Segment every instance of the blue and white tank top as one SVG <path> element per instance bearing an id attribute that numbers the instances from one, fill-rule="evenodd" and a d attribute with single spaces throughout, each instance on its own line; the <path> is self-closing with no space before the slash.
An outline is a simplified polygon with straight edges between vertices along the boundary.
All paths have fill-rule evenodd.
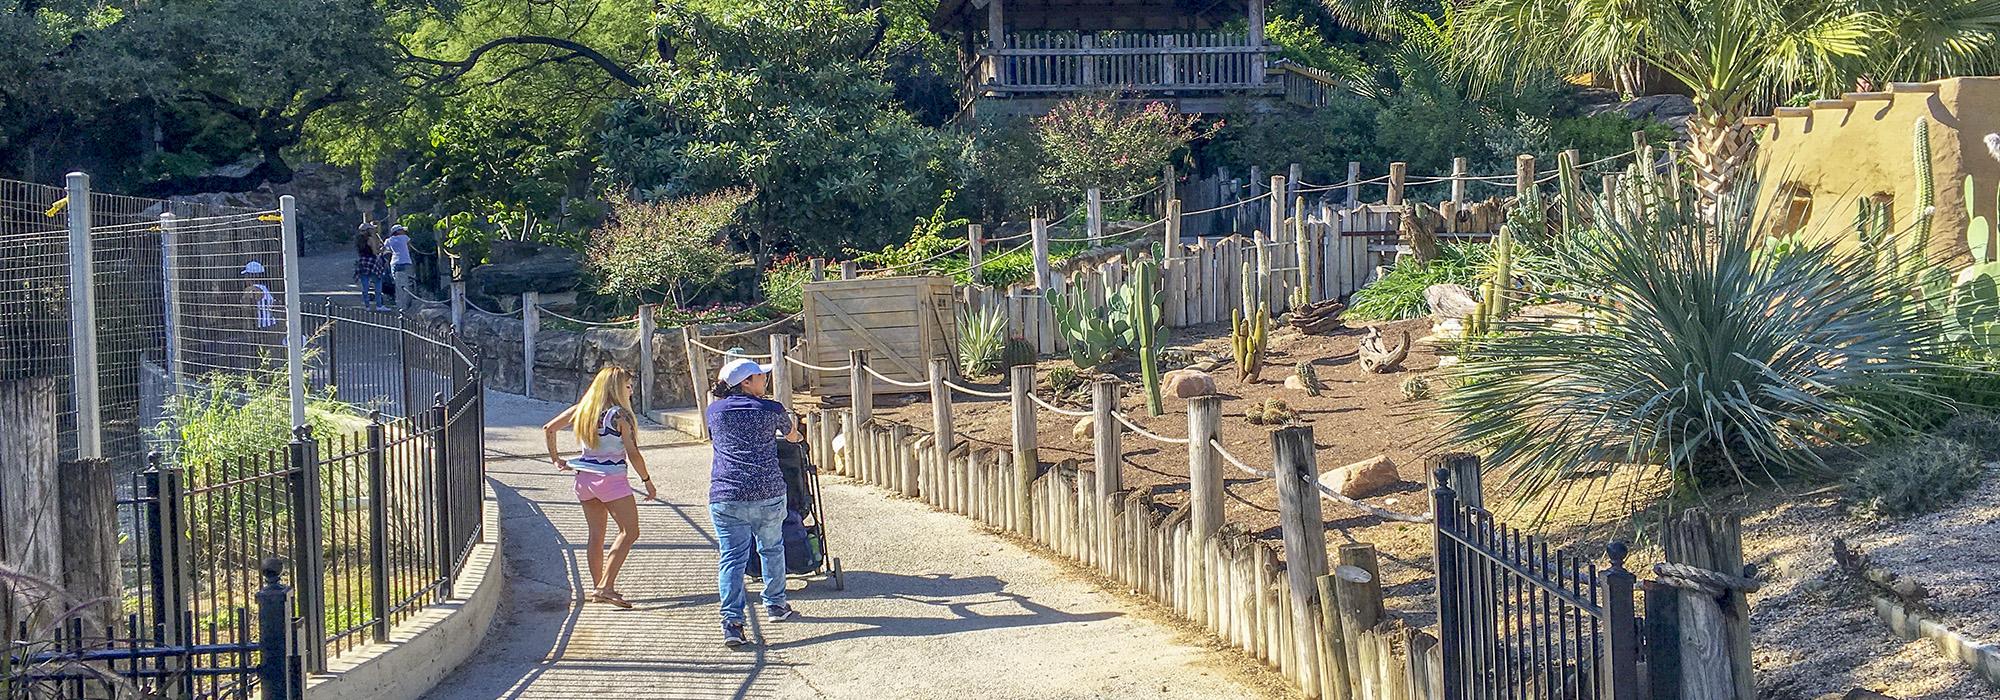
<path id="1" fill-rule="evenodd" d="M 617 406 L 609 406 L 603 412 L 599 421 L 597 437 L 598 445 L 594 448 L 584 445 L 580 456 L 570 463 L 577 471 L 609 475 L 625 473 L 627 466 L 627 455 L 623 437 L 617 426 L 617 420 L 620 410 Z"/>

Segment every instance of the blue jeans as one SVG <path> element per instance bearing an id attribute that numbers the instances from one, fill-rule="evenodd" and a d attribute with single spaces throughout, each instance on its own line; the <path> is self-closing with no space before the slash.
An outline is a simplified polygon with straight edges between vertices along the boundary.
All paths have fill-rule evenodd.
<path id="1" fill-rule="evenodd" d="M 383 293 L 383 277 L 379 275 L 363 275 L 358 278 L 363 305 L 370 309 L 376 309 L 386 305 Z"/>
<path id="2" fill-rule="evenodd" d="M 720 553 L 718 579 L 723 621 L 742 624 L 745 618 L 743 612 L 746 595 L 745 576 L 749 558 L 753 551 L 759 556 L 763 577 L 762 603 L 767 606 L 785 605 L 786 566 L 781 526 L 785 516 L 786 496 L 780 495 L 769 499 L 710 503 L 711 520 L 717 533 Z"/>

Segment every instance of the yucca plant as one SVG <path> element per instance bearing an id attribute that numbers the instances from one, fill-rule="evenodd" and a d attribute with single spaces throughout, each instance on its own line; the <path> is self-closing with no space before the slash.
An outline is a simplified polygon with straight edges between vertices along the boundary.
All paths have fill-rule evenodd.
<path id="1" fill-rule="evenodd" d="M 1007 343 L 1007 317 L 994 309 L 987 309 L 970 313 L 961 319 L 959 331 L 959 363 L 962 371 L 969 375 L 977 376 L 989 374 L 999 369 Z"/>
<path id="2" fill-rule="evenodd" d="M 1759 252 L 1764 222 L 1753 215 L 1754 185 L 1721 200 L 1723 214 L 1707 224 L 1693 195 L 1651 217 L 1615 219 L 1599 208 L 1600 234 L 1567 252 L 1574 267 L 1593 270 L 1591 289 L 1547 291 L 1567 312 L 1496 324 L 1499 333 L 1466 344 L 1461 363 L 1443 371 L 1449 389 L 1439 401 L 1455 443 L 1483 448 L 1516 488 L 1530 498 L 1567 487 L 1585 470 L 1663 467 L 1678 486 L 1691 487 L 1723 480 L 1769 479 L 1780 473 L 1828 472 L 1827 449 L 1849 443 L 1855 435 L 1907 433 L 1912 406 L 1949 404 L 1925 378 L 1944 369 L 1934 346 L 1935 327 L 1915 305 L 1881 303 L 1905 291 L 1861 255 L 1837 250 L 1828 236 L 1781 257 Z"/>

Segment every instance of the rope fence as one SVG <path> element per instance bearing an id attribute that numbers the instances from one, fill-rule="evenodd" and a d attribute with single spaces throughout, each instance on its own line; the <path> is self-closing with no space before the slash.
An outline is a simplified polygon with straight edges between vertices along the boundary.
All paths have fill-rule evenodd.
<path id="1" fill-rule="evenodd" d="M 1174 438 L 1160 435 L 1147 430 L 1132 421 L 1122 413 L 1114 411 L 1111 414 L 1116 420 L 1135 433 L 1156 441 L 1168 444 L 1184 445 L 1189 444 L 1189 438 Z"/>

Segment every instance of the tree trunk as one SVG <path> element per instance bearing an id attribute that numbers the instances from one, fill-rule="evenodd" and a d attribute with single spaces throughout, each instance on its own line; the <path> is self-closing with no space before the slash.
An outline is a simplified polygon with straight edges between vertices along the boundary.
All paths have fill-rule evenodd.
<path id="1" fill-rule="evenodd" d="M 1751 128 L 1742 124 L 1741 116 L 1734 110 L 1717 111 L 1697 97 L 1695 103 L 1696 111 L 1688 123 L 1690 144 L 1689 159 L 1693 165 L 1695 183 L 1707 207 L 1711 207 L 1732 190 L 1752 161 L 1756 145 Z"/>

